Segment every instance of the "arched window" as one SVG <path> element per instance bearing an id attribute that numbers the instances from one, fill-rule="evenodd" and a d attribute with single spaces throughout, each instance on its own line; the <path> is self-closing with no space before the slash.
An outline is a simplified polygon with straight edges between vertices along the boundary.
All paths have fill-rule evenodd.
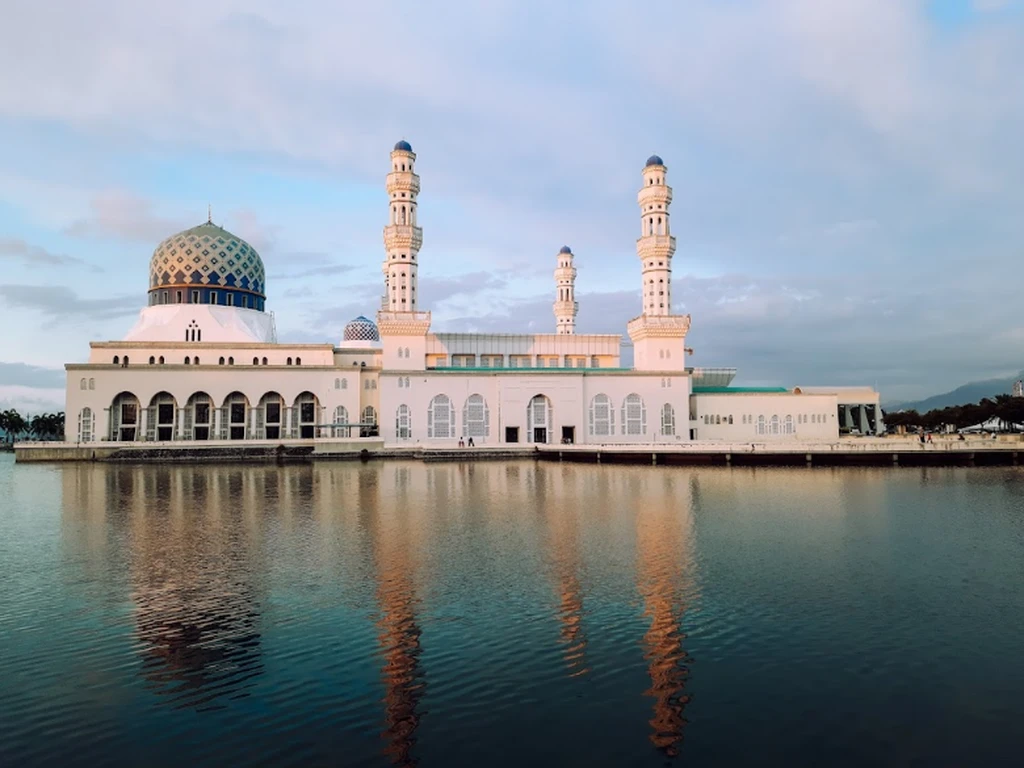
<path id="1" fill-rule="evenodd" d="M 252 363 L 253 366 L 257 366 L 259 363 L 259 359 L 258 357 L 254 357 Z"/>
<path id="2" fill-rule="evenodd" d="M 369 426 L 361 427 L 360 436 L 375 436 L 378 434 L 377 423 L 377 414 L 375 410 L 372 406 L 367 406 L 363 409 L 362 416 L 362 423 Z"/>
<path id="3" fill-rule="evenodd" d="M 778 435 L 780 432 L 780 423 L 778 415 L 772 415 L 770 423 L 770 435 Z"/>
<path id="4" fill-rule="evenodd" d="M 301 365 L 301 359 L 300 357 L 296 357 L 295 363 L 297 366 Z"/>
<path id="5" fill-rule="evenodd" d="M 95 379 L 90 377 L 89 382 L 89 390 L 94 390 L 95 388 Z M 162 363 L 162 358 L 161 361 Z"/>
<path id="6" fill-rule="evenodd" d="M 396 438 L 401 440 L 410 439 L 412 435 L 411 426 L 411 411 L 408 405 L 403 404 L 398 407 L 396 414 Z"/>
<path id="7" fill-rule="evenodd" d="M 234 358 L 229 356 L 228 361 L 228 365 L 234 365 Z"/>
<path id="8" fill-rule="evenodd" d="M 87 388 L 87 380 L 86 378 L 82 378 L 80 382 L 80 389 L 82 390 L 86 390 Z"/>
<path id="9" fill-rule="evenodd" d="M 127 355 L 123 357 L 122 363 L 122 367 L 128 367 L 129 363 L 129 358 Z"/>
<path id="10" fill-rule="evenodd" d="M 371 380 L 371 387 L 370 385 L 371 390 L 376 390 L 377 388 L 377 381 L 375 380 Z"/>
<path id="11" fill-rule="evenodd" d="M 364 380 L 364 391 L 368 391 L 370 388 L 370 382 L 368 379 Z"/>
<path id="12" fill-rule="evenodd" d="M 764 415 L 759 415 L 757 419 L 757 435 L 766 435 L 766 420 Z"/>
<path id="13" fill-rule="evenodd" d="M 410 378 L 405 376 L 404 380 L 404 384 L 405 388 L 409 388 L 410 386 Z"/>
<path id="14" fill-rule="evenodd" d="M 184 359 L 184 364 L 189 365 L 191 362 L 191 358 L 188 356 L 187 355 Z"/>
<path id="15" fill-rule="evenodd" d="M 292 365 L 292 358 L 290 357 L 289 356 L 286 360 L 286 365 Z"/>
<path id="16" fill-rule="evenodd" d="M 784 423 L 784 434 L 789 435 L 794 434 L 794 426 L 793 419 L 792 415 L 786 415 Z"/>
<path id="17" fill-rule="evenodd" d="M 451 402 L 448 396 L 442 394 L 434 397 L 431 401 L 428 409 L 427 422 L 428 439 L 448 439 L 454 437 L 455 427 Z"/>
<path id="18" fill-rule="evenodd" d="M 341 380 L 340 378 L 336 378 L 334 382 L 334 388 L 338 391 L 341 387 Z"/>
<path id="19" fill-rule="evenodd" d="M 197 357 L 194 357 L 193 362 L 194 365 L 198 365 L 200 364 L 200 360 L 199 356 L 195 356 Z"/>
<path id="20" fill-rule="evenodd" d="M 267 365 L 268 363 L 268 361 L 266 357 L 263 357 L 262 360 L 262 365 Z"/>
<path id="21" fill-rule="evenodd" d="M 78 425 L 78 441 L 84 443 L 92 442 L 94 431 L 94 417 L 91 408 L 86 407 L 80 410 Z"/>
<path id="22" fill-rule="evenodd" d="M 589 417 L 589 435 L 594 436 L 610 436 L 614 434 L 614 411 L 611 400 L 606 394 L 597 394 L 591 399 Z"/>
<path id="23" fill-rule="evenodd" d="M 350 428 L 346 426 L 339 426 L 348 424 L 348 417 L 347 410 L 344 405 L 340 405 L 335 408 L 334 419 L 333 436 L 339 438 L 346 438 L 350 437 Z"/>
<path id="24" fill-rule="evenodd" d="M 403 389 L 404 385 L 404 380 L 402 377 L 398 377 L 398 387 Z"/>
<path id="25" fill-rule="evenodd" d="M 343 390 L 347 390 L 347 379 L 342 378 L 344 379 L 341 379 L 341 387 L 339 387 Z"/>
<path id="26" fill-rule="evenodd" d="M 664 403 L 661 413 L 661 434 L 664 436 L 675 436 L 675 422 L 674 409 L 670 403 Z"/>
<path id="27" fill-rule="evenodd" d="M 551 441 L 551 431 L 553 427 L 552 409 L 550 401 L 545 395 L 536 395 L 529 401 L 527 412 L 527 423 L 528 429 L 527 438 L 528 442 L 541 443 L 545 444 Z"/>
<path id="28" fill-rule="evenodd" d="M 471 437 L 477 440 L 483 440 L 489 437 L 489 410 L 486 402 L 481 394 L 472 394 L 465 402 L 463 410 L 463 432 L 466 437 Z"/>
<path id="29" fill-rule="evenodd" d="M 218 364 L 220 365 L 224 365 L 225 363 L 225 359 L 223 356 L 219 358 Z"/>
<path id="30" fill-rule="evenodd" d="M 634 392 L 627 396 L 623 402 L 622 411 L 622 427 L 624 435 L 642 435 L 646 434 L 646 407 L 641 397 Z"/>
<path id="31" fill-rule="evenodd" d="M 163 356 L 160 356 L 158 359 L 158 363 L 162 366 L 165 362 L 165 360 Z"/>
<path id="32" fill-rule="evenodd" d="M 150 365 L 154 365 L 155 363 L 155 358 L 154 356 L 150 356 L 148 362 Z"/>
<path id="33" fill-rule="evenodd" d="M 114 365 L 118 365 L 120 362 L 119 356 L 114 355 L 116 356 L 113 357 L 113 361 L 112 361 Z"/>

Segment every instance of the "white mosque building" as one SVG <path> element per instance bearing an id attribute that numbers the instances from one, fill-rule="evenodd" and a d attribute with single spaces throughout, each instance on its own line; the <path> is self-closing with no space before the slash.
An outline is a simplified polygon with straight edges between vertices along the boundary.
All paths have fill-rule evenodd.
<path id="1" fill-rule="evenodd" d="M 666 444 L 700 441 L 753 442 L 836 439 L 844 432 L 871 434 L 883 431 L 878 394 L 870 388 L 743 388 L 730 386 L 735 370 L 689 368 L 686 341 L 691 316 L 673 314 L 671 284 L 675 241 L 670 228 L 671 190 L 662 158 L 652 155 L 644 165 L 638 198 L 641 232 L 636 244 L 641 274 L 638 314 L 625 328 L 634 350 L 632 367 L 621 364 L 622 335 L 576 334 L 575 270 L 572 249 L 563 246 L 555 257 L 554 323 L 549 334 L 475 334 L 434 332 L 430 312 L 417 301 L 422 232 L 417 215 L 420 182 L 411 145 L 400 140 L 391 153 L 386 183 L 389 211 L 384 231 L 384 294 L 375 321 L 360 316 L 347 325 L 338 344 L 279 344 L 272 315 L 266 311 L 267 289 L 263 261 L 249 243 L 209 221 L 165 239 L 150 260 L 148 304 L 123 340 L 91 342 L 88 362 L 67 364 L 67 442 L 355 441 L 452 446 L 472 438 L 475 445 L 574 443 L 579 444 Z"/>

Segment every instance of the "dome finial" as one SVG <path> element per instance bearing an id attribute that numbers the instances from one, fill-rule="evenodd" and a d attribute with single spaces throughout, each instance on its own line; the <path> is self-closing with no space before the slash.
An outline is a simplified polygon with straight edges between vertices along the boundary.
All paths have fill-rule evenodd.
<path id="1" fill-rule="evenodd" d="M 212 224 L 212 204 L 208 204 L 208 223 Z"/>

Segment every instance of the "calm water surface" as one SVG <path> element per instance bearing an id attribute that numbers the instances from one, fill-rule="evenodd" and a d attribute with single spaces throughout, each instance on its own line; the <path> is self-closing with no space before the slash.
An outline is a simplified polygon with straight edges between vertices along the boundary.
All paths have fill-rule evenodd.
<path id="1" fill-rule="evenodd" d="M 0 765 L 244 765 L 707 765 L 749 764 L 922 765 L 1008 764 L 1020 761 L 1024 708 L 1024 472 L 1016 469 L 826 470 L 623 467 L 522 463 L 179 467 L 86 465 L 16 466 L 0 457 Z"/>

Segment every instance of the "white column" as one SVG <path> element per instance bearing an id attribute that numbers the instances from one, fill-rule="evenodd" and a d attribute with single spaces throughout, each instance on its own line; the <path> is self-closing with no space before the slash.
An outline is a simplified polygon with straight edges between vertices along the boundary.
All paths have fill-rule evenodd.
<path id="1" fill-rule="evenodd" d="M 185 407 L 180 407 L 177 409 L 176 418 L 177 426 L 175 440 L 185 440 L 184 430 L 185 412 L 187 406 Z"/>
<path id="2" fill-rule="evenodd" d="M 214 409 L 214 433 L 209 439 L 220 439 L 221 435 L 221 431 L 223 414 L 222 415 L 223 408 L 218 407 Z"/>
<path id="3" fill-rule="evenodd" d="M 146 440 L 148 428 L 148 415 L 149 409 L 140 405 L 140 409 L 139 420 L 136 437 L 137 442 Z"/>

